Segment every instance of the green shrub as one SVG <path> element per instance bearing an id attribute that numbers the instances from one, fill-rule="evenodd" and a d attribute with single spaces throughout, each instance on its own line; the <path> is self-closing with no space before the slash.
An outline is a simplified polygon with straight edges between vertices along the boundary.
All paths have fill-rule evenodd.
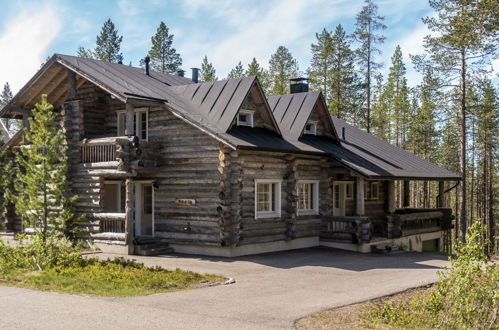
<path id="1" fill-rule="evenodd" d="M 499 298 L 499 267 L 495 264 L 489 262 L 480 241 L 484 229 L 477 222 L 470 227 L 466 239 L 466 244 L 456 243 L 456 258 L 450 258 L 451 268 L 439 273 L 439 279 L 435 286 L 429 292 L 415 297 L 408 302 L 395 302 L 376 307 L 366 315 L 366 325 L 381 324 L 397 327 L 416 328 L 472 329 L 484 329 L 497 328 L 497 321 Z"/>
<path id="2" fill-rule="evenodd" d="M 67 267 L 81 264 L 85 262 L 80 253 L 74 245 L 70 241 L 63 237 L 49 237 L 44 242 L 39 235 L 29 237 L 20 235 L 17 246 L 11 246 L 4 243 L 0 240 L 0 274 L 4 274 L 16 270 L 42 270 L 55 267 Z"/>

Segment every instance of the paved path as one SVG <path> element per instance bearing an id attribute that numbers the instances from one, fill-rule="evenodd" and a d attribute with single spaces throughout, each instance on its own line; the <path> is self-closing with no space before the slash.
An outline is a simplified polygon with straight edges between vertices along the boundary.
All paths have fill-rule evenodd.
<path id="1" fill-rule="evenodd" d="M 394 293 L 434 281 L 438 268 L 448 264 L 444 256 L 428 254 L 400 253 L 387 255 L 367 255 L 328 249 L 315 248 L 231 259 L 180 255 L 164 257 L 133 257 L 147 264 L 205 272 L 222 274 L 236 279 L 236 284 L 141 297 L 125 298 L 110 298 L 78 296 L 0 286 L 0 329 L 226 329 L 261 329 L 292 328 L 294 320 L 316 311 L 357 302 Z"/>

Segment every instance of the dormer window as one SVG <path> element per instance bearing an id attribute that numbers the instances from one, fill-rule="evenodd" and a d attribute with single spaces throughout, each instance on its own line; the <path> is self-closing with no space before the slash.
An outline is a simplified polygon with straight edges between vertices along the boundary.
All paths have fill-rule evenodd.
<path id="1" fill-rule="evenodd" d="M 315 122 L 309 122 L 305 125 L 304 134 L 309 134 L 316 135 L 317 131 L 317 123 Z"/>
<path id="2" fill-rule="evenodd" d="M 253 127 L 253 116 L 254 112 L 249 110 L 240 110 L 237 116 L 237 125 L 240 126 L 246 126 Z"/>

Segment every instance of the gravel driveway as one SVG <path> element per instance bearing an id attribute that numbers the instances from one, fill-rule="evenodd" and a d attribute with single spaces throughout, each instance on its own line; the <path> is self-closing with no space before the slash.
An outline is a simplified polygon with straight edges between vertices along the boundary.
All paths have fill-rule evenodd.
<path id="1" fill-rule="evenodd" d="M 119 298 L 88 297 L 54 293 L 0 286 L 0 329 L 230 329 L 261 329 L 292 328 L 294 320 L 313 312 L 391 294 L 435 281 L 437 269 L 448 264 L 444 256 L 431 254 L 399 253 L 384 255 L 362 254 L 323 248 L 307 249 L 236 258 L 232 259 L 174 254 L 163 257 L 132 257 L 149 265 L 160 265 L 167 268 L 178 268 L 200 272 L 222 274 L 236 279 L 235 284 L 141 297 Z M 98 255 L 103 258 L 117 255 Z"/>

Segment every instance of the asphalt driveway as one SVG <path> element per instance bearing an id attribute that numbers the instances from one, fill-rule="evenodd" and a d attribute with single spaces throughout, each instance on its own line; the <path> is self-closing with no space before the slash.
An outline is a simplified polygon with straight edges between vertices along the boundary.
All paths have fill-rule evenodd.
<path id="1" fill-rule="evenodd" d="M 178 268 L 200 272 L 222 274 L 236 279 L 235 284 L 141 297 L 125 298 L 110 298 L 81 296 L 44 292 L 0 286 L 0 329 L 209 329 L 261 329 L 292 328 L 294 320 L 316 311 L 358 302 L 398 292 L 435 281 L 437 269 L 448 264 L 444 256 L 431 254 L 401 253 L 384 255 L 362 254 L 322 248 L 314 248 L 230 259 L 182 255 L 174 255 L 162 257 L 132 257 L 149 265 L 160 265 L 167 268 Z M 104 258 L 112 255 L 99 255 Z"/>

